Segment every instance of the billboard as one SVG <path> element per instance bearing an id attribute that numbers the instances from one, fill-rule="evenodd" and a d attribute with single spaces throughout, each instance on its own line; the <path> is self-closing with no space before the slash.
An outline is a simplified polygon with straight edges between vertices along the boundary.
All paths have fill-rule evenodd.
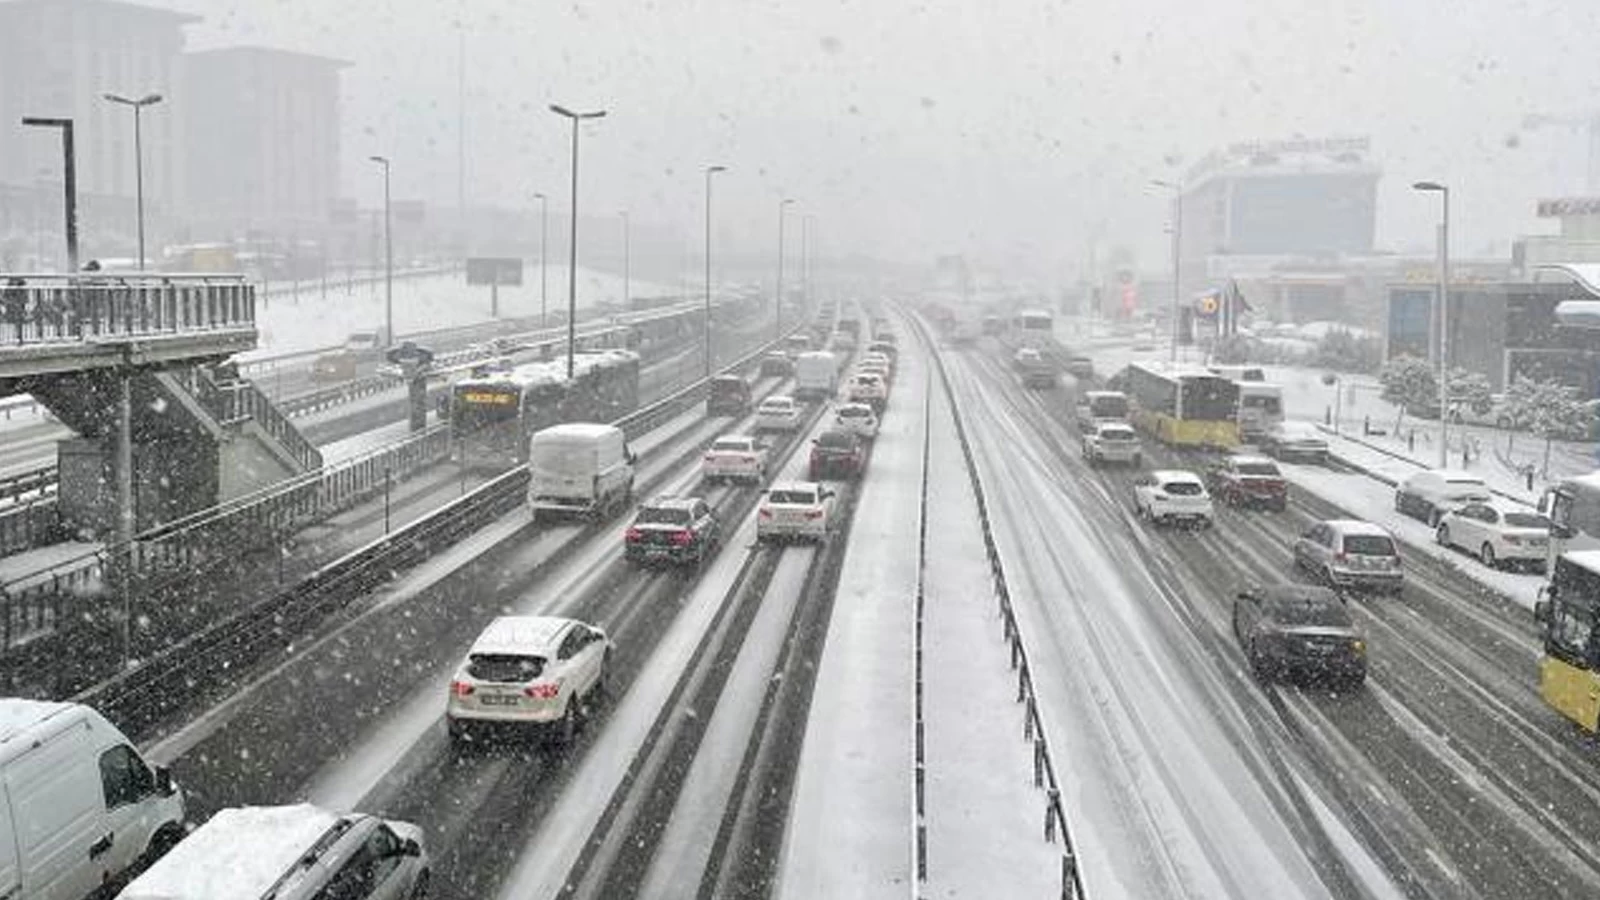
<path id="1" fill-rule="evenodd" d="M 1233 178 L 1227 207 L 1229 220 L 1225 247 L 1219 249 L 1231 255 L 1366 254 L 1372 252 L 1375 234 L 1377 175 L 1365 172 L 1342 173 L 1300 173 Z"/>
<path id="2" fill-rule="evenodd" d="M 472 285 L 491 285 L 520 286 L 523 282 L 523 262 L 521 258 L 474 257 L 466 260 L 467 284 Z"/>

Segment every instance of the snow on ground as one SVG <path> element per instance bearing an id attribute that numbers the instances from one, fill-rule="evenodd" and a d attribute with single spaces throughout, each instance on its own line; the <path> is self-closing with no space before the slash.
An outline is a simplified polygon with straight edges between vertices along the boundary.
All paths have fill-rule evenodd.
<path id="1" fill-rule="evenodd" d="M 385 294 L 382 279 L 357 284 L 347 292 L 344 282 L 329 282 L 325 299 L 320 284 L 306 285 L 295 295 L 274 294 L 257 306 L 258 349 L 238 356 L 240 362 L 340 345 L 353 332 L 375 330 L 385 320 Z M 464 272 L 458 272 L 396 279 L 393 284 L 395 330 L 398 335 L 483 322 L 491 319 L 490 288 L 466 284 Z M 538 268 L 524 268 L 524 284 L 499 288 L 500 314 L 507 318 L 539 315 L 541 290 Z M 579 267 L 576 304 L 583 309 L 599 302 L 621 302 L 623 282 L 620 277 Z M 567 268 L 553 264 L 548 271 L 548 309 L 552 315 L 566 307 Z M 634 297 L 676 295 L 679 289 L 633 280 L 628 291 Z"/>
<path id="2" fill-rule="evenodd" d="M 946 402 L 935 404 L 929 482 L 942 488 L 930 493 L 923 641 L 924 701 L 928 880 L 923 896 L 940 898 L 1049 897 L 1060 889 L 1060 844 L 1045 843 L 1042 832 L 1046 794 L 1033 786 L 1033 745 L 1021 737 L 1025 708 L 1016 702 L 1016 682 L 983 547 L 977 507 Z"/>
<path id="3" fill-rule="evenodd" d="M 903 898 L 912 895 L 915 875 L 912 854 L 914 763 L 912 626 L 918 563 L 917 542 L 928 363 L 917 354 L 904 354 L 857 506 L 822 655 L 793 792 L 776 896 L 781 900 L 823 898 Z"/>
<path id="4" fill-rule="evenodd" d="M 400 420 L 371 430 L 320 446 L 324 466 L 331 466 L 370 451 L 376 450 L 402 440 L 412 434 L 408 420 Z M 438 423 L 437 411 L 429 410 L 427 423 L 431 426 Z"/>

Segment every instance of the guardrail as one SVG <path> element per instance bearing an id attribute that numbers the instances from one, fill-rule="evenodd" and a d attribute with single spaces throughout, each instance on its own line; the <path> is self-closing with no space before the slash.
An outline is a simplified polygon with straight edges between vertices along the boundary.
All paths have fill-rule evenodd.
<path id="1" fill-rule="evenodd" d="M 1003 623 L 1005 638 L 1010 648 L 1011 666 L 1017 673 L 1017 702 L 1025 705 L 1023 739 L 1031 743 L 1033 750 L 1034 783 L 1046 796 L 1043 832 L 1046 842 L 1054 843 L 1059 835 L 1062 845 L 1060 880 L 1062 900 L 1082 900 L 1084 892 L 1075 849 L 1061 799 L 1060 783 L 1037 700 L 1032 668 L 1015 614 L 1005 570 L 991 526 L 988 502 L 962 415 L 953 401 L 954 391 L 940 354 L 933 352 L 944 390 L 951 399 L 950 409 L 979 514 L 980 525 L 994 593 Z M 928 348 L 933 349 L 936 344 L 918 313 L 910 316 Z"/>
<path id="2" fill-rule="evenodd" d="M 34 343 L 82 342 L 94 338 L 120 337 L 137 338 L 255 327 L 254 288 L 238 276 L 158 275 L 88 273 L 80 275 L 0 275 L 0 342 L 0 346 L 21 346 Z"/>
<path id="3" fill-rule="evenodd" d="M 323 567 L 288 590 L 269 597 L 240 612 L 206 626 L 136 666 L 79 693 L 74 700 L 94 706 L 128 729 L 139 730 L 193 697 L 197 685 L 214 685 L 260 652 L 260 638 L 270 636 L 292 637 L 381 583 L 525 502 L 528 474 L 526 467 L 515 467 L 456 500 Z M 683 412 L 706 394 L 708 381 L 701 379 L 670 396 L 613 422 L 633 438 Z M 768 344 L 718 370 L 718 374 L 737 371 L 752 364 L 776 344 Z"/>
<path id="4" fill-rule="evenodd" d="M 45 496 L 17 503 L 0 510 L 0 556 L 23 552 L 59 539 L 61 529 L 56 496 L 52 493 Z"/>
<path id="5" fill-rule="evenodd" d="M 56 465 L 50 464 L 32 470 L 0 477 L 0 505 L 25 499 L 31 494 L 36 497 L 55 493 L 58 474 Z"/>

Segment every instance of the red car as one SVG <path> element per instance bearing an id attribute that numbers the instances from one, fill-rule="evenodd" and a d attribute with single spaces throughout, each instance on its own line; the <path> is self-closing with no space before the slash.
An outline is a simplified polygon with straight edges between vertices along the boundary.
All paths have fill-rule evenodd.
<path id="1" fill-rule="evenodd" d="M 1278 511 L 1286 511 L 1288 500 L 1288 485 L 1275 463 L 1268 458 L 1259 456 L 1233 455 L 1224 459 L 1221 465 L 1209 472 L 1210 491 L 1215 498 L 1231 506 L 1263 506 Z"/>
<path id="2" fill-rule="evenodd" d="M 861 438 L 853 432 L 836 429 L 831 429 L 821 434 L 813 443 L 809 461 L 809 480 L 816 481 L 833 478 L 855 479 L 861 475 L 865 462 L 865 447 Z"/>

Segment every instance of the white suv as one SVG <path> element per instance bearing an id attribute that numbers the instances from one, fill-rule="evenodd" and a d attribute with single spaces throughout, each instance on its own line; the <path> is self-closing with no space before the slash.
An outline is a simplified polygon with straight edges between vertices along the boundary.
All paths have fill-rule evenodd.
<path id="1" fill-rule="evenodd" d="M 1214 522 L 1214 510 L 1212 500 L 1201 478 L 1194 473 L 1180 470 L 1159 470 L 1137 479 L 1134 489 L 1136 514 L 1147 518 L 1156 524 L 1187 521 L 1207 528 Z"/>
<path id="2" fill-rule="evenodd" d="M 557 739 L 570 743 L 580 719 L 604 691 L 612 646 L 602 628 L 566 618 L 534 616 L 505 616 L 494 619 L 473 644 L 450 685 L 447 713 L 449 732 L 453 739 L 470 738 L 473 729 L 500 726 L 553 726 Z"/>
<path id="3" fill-rule="evenodd" d="M 1137 434 L 1130 424 L 1122 422 L 1101 422 L 1095 424 L 1084 435 L 1082 441 L 1082 452 L 1084 460 L 1091 466 L 1106 462 L 1118 462 L 1130 464 L 1136 467 L 1142 464 L 1142 447 Z"/>
<path id="4" fill-rule="evenodd" d="M 1481 477 L 1468 472 L 1442 469 L 1416 471 L 1399 484 L 1396 490 L 1394 501 L 1396 511 L 1423 520 L 1432 527 L 1436 527 L 1446 512 L 1469 503 L 1492 502 L 1492 494 Z"/>

